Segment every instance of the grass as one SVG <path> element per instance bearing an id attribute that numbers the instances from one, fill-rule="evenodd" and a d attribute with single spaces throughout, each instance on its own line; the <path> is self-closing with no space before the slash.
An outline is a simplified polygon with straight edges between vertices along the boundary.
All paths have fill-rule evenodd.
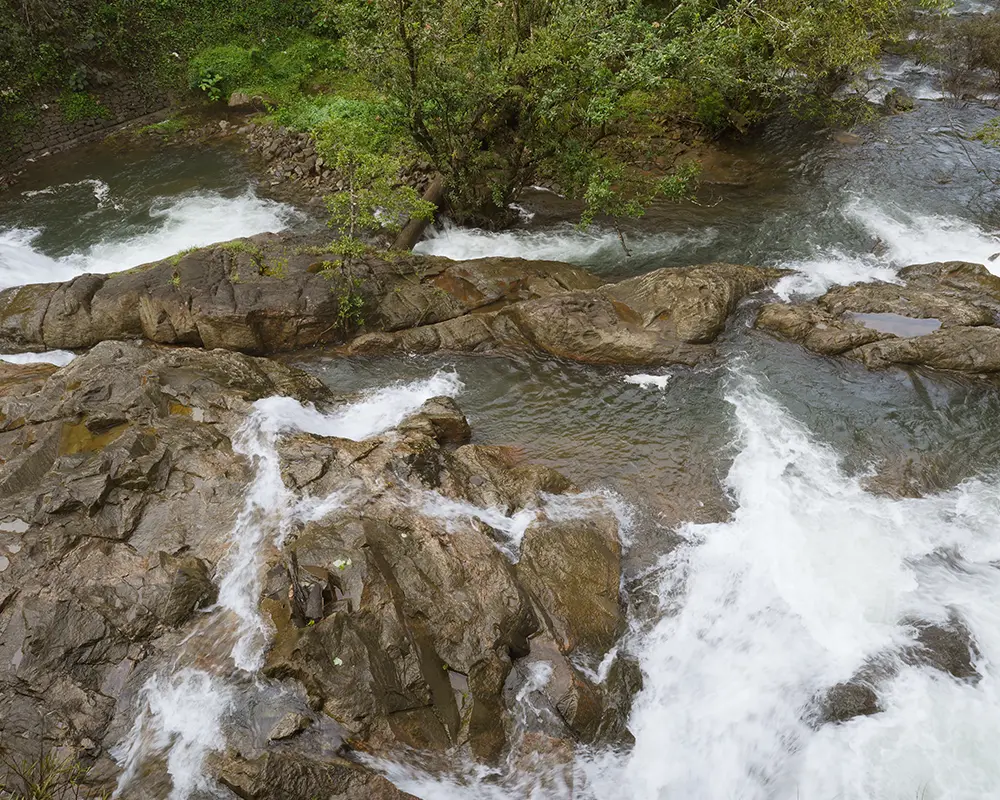
<path id="1" fill-rule="evenodd" d="M 144 126 L 138 129 L 138 134 L 146 134 L 166 136 L 172 136 L 186 129 L 189 125 L 189 121 L 183 118 L 171 118 L 159 122 Z"/>
<path id="2" fill-rule="evenodd" d="M 988 122 L 984 125 L 974 134 L 972 138 L 992 145 L 1000 145 L 1000 116 Z"/>
<path id="3" fill-rule="evenodd" d="M 300 246 L 295 248 L 293 252 L 297 255 L 305 255 L 316 256 L 329 255 L 332 251 L 336 241 L 332 241 L 326 245 L 316 246 Z"/>
<path id="4" fill-rule="evenodd" d="M 200 249 L 199 247 L 190 247 L 182 250 L 166 259 L 171 265 L 176 266 L 184 256 L 185 256 Z"/>
<path id="5" fill-rule="evenodd" d="M 231 254 L 245 253 L 250 255 L 253 259 L 258 260 L 263 257 L 263 252 L 259 246 L 244 239 L 237 239 L 231 241 L 222 243 L 218 245 L 219 248 Z"/>
<path id="6" fill-rule="evenodd" d="M 85 785 L 89 769 L 69 758 L 61 759 L 52 751 L 35 760 L 19 758 L 5 752 L 0 757 L 0 769 L 5 773 L 0 779 L 0 796 L 6 800 L 109 800 L 111 792 L 96 792 Z"/>
<path id="7" fill-rule="evenodd" d="M 262 97 L 268 107 L 271 121 L 303 132 L 326 119 L 324 108 L 329 101 L 325 96 L 350 97 L 356 89 L 357 79 L 345 71 L 346 59 L 341 45 L 337 42 L 303 33 L 295 33 L 274 41 L 271 45 L 252 46 L 230 43 L 206 48 L 195 54 L 190 63 L 189 81 L 191 88 L 202 91 L 211 101 L 222 101 L 235 92 Z"/>

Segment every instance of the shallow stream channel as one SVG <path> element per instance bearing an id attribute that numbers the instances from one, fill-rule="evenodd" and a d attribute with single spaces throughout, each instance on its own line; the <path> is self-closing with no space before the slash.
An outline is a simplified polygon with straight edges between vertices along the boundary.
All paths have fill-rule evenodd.
<path id="1" fill-rule="evenodd" d="M 753 330 L 757 296 L 739 309 L 721 338 L 719 359 L 700 367 L 640 371 L 521 356 L 345 357 L 319 350 L 282 357 L 341 392 L 364 398 L 338 417 L 320 423 L 276 402 L 248 427 L 243 445 L 260 466 L 247 495 L 247 515 L 282 493 L 267 465 L 278 423 L 355 439 L 385 430 L 434 394 L 451 394 L 469 419 L 474 442 L 510 446 L 526 461 L 551 466 L 615 511 L 627 532 L 624 578 L 630 625 L 614 649 L 637 661 L 643 679 L 627 717 L 628 745 L 578 745 L 567 762 L 503 763 L 487 770 L 456 757 L 444 766 L 411 753 L 370 763 L 402 790 L 425 800 L 604 798 L 647 800 L 975 800 L 1000 797 L 1000 388 L 994 380 L 912 369 L 868 370 L 858 363 L 821 357 Z M 816 297 L 834 285 L 895 278 L 904 265 L 969 260 L 1000 275 L 1000 151 L 969 136 L 998 113 L 990 105 L 942 99 L 934 73 L 912 63 L 888 62 L 874 92 L 902 85 L 916 98 L 917 108 L 848 133 L 785 127 L 725 150 L 725 168 L 708 172 L 695 203 L 658 205 L 624 230 L 630 257 L 610 228 L 577 229 L 565 199 L 539 188 L 520 200 L 521 223 L 509 232 L 489 233 L 443 224 L 418 245 L 418 252 L 462 259 L 499 255 L 571 262 L 613 281 L 662 267 L 726 261 L 793 269 L 773 290 L 780 299 Z M 0 199 L 0 287 L 120 270 L 202 245 L 262 232 L 319 227 L 314 215 L 262 196 L 238 152 L 175 148 L 112 154 L 97 147 L 47 159 Z M 147 687 L 144 714 L 117 751 L 125 789 L 174 800 L 228 793 L 200 775 L 206 754 L 222 747 L 233 687 L 188 674 Z M 877 657 L 914 642 L 913 619 L 941 623 L 957 619 L 972 636 L 976 680 L 963 680 L 919 662 L 898 661 L 879 687 L 880 713 L 819 725 L 814 701 Z M 220 570 L 221 603 L 236 616 L 236 664 L 251 670 L 261 651 L 252 535 Z M 546 679 L 537 662 L 520 676 L 526 731 L 545 713 L 531 705 L 531 682 Z M 477 514 L 517 543 L 518 521 L 458 506 L 440 514 Z M 73 353 L 3 356 L 68 364 Z M 602 680 L 600 662 L 579 665 Z M 891 327 L 898 319 L 861 320 Z"/>

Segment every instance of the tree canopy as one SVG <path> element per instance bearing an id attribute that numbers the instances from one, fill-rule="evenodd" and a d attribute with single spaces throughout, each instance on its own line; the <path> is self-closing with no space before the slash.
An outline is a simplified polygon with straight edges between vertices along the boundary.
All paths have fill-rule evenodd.
<path id="1" fill-rule="evenodd" d="M 160 80 L 186 67 L 193 85 L 215 98 L 247 85 L 262 86 L 289 123 L 314 130 L 333 160 L 345 158 L 338 142 L 345 125 L 361 130 L 367 156 L 352 143 L 352 158 L 421 159 L 445 176 L 453 214 L 461 220 L 482 225 L 504 224 L 509 206 L 527 185 L 546 179 L 585 203 L 584 222 L 599 214 L 637 214 L 655 197 L 683 194 L 695 168 L 661 159 L 665 130 L 683 123 L 711 132 L 751 125 L 782 107 L 811 110 L 827 106 L 836 88 L 857 71 L 874 65 L 884 45 L 904 33 L 906 16 L 919 6 L 939 6 L 943 0 L 445 0 L 46 0 L 0 0 L 0 12 L 13 22 L 0 33 L 0 102 L 47 83 L 82 88 L 104 67 L 147 69 Z M 315 101 L 320 72 L 349 74 L 351 91 L 342 94 Z"/>
<path id="2" fill-rule="evenodd" d="M 665 119 L 688 119 L 713 129 L 744 126 L 767 116 L 777 105 L 820 106 L 854 72 L 875 63 L 883 45 L 899 33 L 902 19 L 914 6 L 905 0 L 827 0 L 809 3 L 788 0 L 446 0 L 333 0 L 329 7 L 345 40 L 353 67 L 394 103 L 414 144 L 448 180 L 454 211 L 461 220 L 482 224 L 497 220 L 524 187 L 544 176 L 586 202 L 585 221 L 597 213 L 636 214 L 655 196 L 675 196 L 684 190 L 693 168 L 682 164 L 663 176 L 649 164 Z"/>

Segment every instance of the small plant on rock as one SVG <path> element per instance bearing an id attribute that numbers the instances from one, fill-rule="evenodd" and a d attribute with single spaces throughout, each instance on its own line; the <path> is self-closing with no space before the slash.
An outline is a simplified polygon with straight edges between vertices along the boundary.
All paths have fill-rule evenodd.
<path id="1" fill-rule="evenodd" d="M 981 141 L 987 144 L 996 145 L 1000 145 L 1000 118 L 995 118 L 981 127 L 973 136 L 974 139 Z"/>
<path id="2" fill-rule="evenodd" d="M 221 100 L 223 92 L 221 85 L 224 79 L 222 75 L 216 72 L 209 70 L 201 70 L 197 76 L 196 85 L 198 89 L 205 93 L 212 102 L 217 102 Z"/>
<path id="3" fill-rule="evenodd" d="M 110 793 L 104 792 L 96 793 L 86 787 L 85 783 L 89 769 L 72 759 L 58 757 L 53 751 L 34 759 L 20 758 L 0 749 L 0 798 L 9 800 L 105 800 L 110 797 Z"/>
<path id="4" fill-rule="evenodd" d="M 397 159 L 384 153 L 374 152 L 357 142 L 332 145 L 327 140 L 325 148 L 328 162 L 336 169 L 343 182 L 343 190 L 325 197 L 329 218 L 328 224 L 339 231 L 339 237 L 332 242 L 326 251 L 339 258 L 324 263 L 322 273 L 335 282 L 334 291 L 338 292 L 338 321 L 345 332 L 363 325 L 364 298 L 359 291 L 363 283 L 354 273 L 354 266 L 359 259 L 374 249 L 367 237 L 379 231 L 392 235 L 399 232 L 408 219 L 431 219 L 435 206 L 423 200 L 412 187 L 399 184 L 400 165 Z"/>

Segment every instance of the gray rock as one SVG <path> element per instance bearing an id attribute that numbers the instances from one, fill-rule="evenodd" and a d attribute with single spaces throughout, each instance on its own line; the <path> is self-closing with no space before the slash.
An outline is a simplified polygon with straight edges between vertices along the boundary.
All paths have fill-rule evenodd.
<path id="1" fill-rule="evenodd" d="M 268 740 L 274 742 L 289 739 L 304 731 L 311 725 L 312 721 L 309 717 L 299 713 L 289 712 L 284 715 L 273 727 L 268 735 Z"/>

